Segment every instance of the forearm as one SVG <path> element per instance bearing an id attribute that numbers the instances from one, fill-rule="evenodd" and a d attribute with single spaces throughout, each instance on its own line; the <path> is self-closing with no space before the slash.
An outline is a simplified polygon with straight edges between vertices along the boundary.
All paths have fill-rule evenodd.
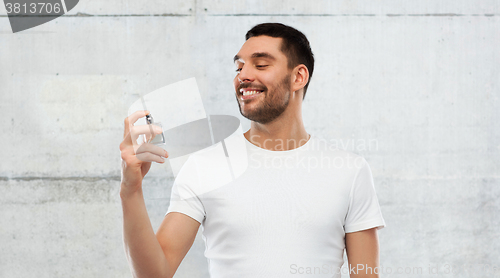
<path id="1" fill-rule="evenodd" d="M 123 189 L 120 194 L 123 212 L 123 235 L 126 255 L 134 277 L 168 277 L 170 272 L 168 268 L 168 263 L 154 232 L 146 209 L 143 195 L 141 190 L 131 193 L 124 193 Z"/>

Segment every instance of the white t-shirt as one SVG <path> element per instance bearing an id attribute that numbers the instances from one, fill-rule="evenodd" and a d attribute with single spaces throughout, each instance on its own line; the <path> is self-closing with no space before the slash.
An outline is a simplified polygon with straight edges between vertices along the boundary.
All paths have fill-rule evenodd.
<path id="1" fill-rule="evenodd" d="M 347 151 L 336 149 L 325 140 L 312 136 L 304 145 L 289 151 L 270 151 L 256 146 L 245 139 L 248 157 L 248 169 L 234 181 L 216 189 L 198 194 L 186 182 L 178 183 L 180 174 L 194 176 L 193 171 L 183 171 L 196 165 L 201 166 L 192 159 L 188 159 L 173 185 L 171 202 L 167 212 L 179 212 L 187 215 L 201 223 L 206 246 L 205 255 L 208 259 L 209 271 L 212 278 L 257 277 L 295 277 L 309 274 L 315 277 L 340 277 L 340 268 L 343 263 L 344 242 L 345 234 L 376 227 L 383 228 L 385 224 L 378 202 L 369 166 L 363 157 Z"/>

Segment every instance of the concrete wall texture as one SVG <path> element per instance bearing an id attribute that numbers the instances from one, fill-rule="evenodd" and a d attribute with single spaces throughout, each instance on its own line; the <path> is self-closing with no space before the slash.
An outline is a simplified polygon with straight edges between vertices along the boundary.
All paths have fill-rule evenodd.
<path id="1" fill-rule="evenodd" d="M 496 0 L 390 1 L 385 0 L 299 1 L 227 1 L 205 0 L 177 1 L 82 1 L 67 15 L 35 28 L 12 34 L 4 5 L 0 7 L 0 99 L 3 148 L 0 161 L 0 277 L 131 277 L 123 250 L 121 208 L 119 197 L 120 165 L 119 147 L 128 106 L 142 94 L 189 77 L 196 77 L 208 113 L 234 115 L 242 120 L 245 131 L 250 123 L 240 115 L 233 95 L 232 80 L 235 74 L 232 59 L 244 42 L 244 33 L 254 25 L 263 22 L 281 22 L 296 27 L 308 36 L 318 63 L 302 109 L 307 132 L 340 142 L 347 149 L 365 156 L 372 168 L 377 191 L 387 227 L 379 232 L 381 265 L 386 267 L 384 277 L 500 277 L 500 215 L 500 14 L 500 2 Z M 144 182 L 147 206 L 155 231 L 168 208 L 173 176 L 168 165 L 155 165 Z M 175 277 L 208 277 L 203 242 L 199 234 L 196 241 Z"/>

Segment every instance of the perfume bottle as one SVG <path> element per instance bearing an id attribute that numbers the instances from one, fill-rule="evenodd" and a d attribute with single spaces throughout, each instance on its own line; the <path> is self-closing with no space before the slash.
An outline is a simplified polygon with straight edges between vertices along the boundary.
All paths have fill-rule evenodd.
<path id="1" fill-rule="evenodd" d="M 165 144 L 165 138 L 163 132 L 159 134 L 156 134 L 154 133 L 152 127 L 151 130 L 152 134 L 153 132 L 153 137 L 147 142 L 156 145 L 161 145 Z M 148 125 L 154 125 L 159 127 L 162 128 L 162 126 L 160 122 L 154 122 L 154 120 L 151 114 L 147 114 L 149 115 L 146 115 L 146 120 Z"/>

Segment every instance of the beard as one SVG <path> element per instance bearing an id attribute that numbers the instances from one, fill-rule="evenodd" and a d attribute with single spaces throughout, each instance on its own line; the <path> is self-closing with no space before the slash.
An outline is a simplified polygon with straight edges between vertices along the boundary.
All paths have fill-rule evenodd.
<path id="1" fill-rule="evenodd" d="M 236 94 L 237 101 L 239 105 L 239 108 L 241 115 L 250 120 L 261 124 L 265 124 L 269 123 L 273 121 L 281 115 L 286 109 L 288 107 L 290 95 L 290 86 L 291 74 L 289 74 L 283 78 L 283 79 L 277 86 L 270 95 L 267 88 L 260 94 L 263 94 L 262 99 L 258 105 L 253 109 L 247 109 L 244 111 L 242 111 L 242 104 L 238 98 L 238 94 Z M 238 86 L 238 93 L 241 88 L 245 88 L 242 86 Z M 252 100 L 253 102 L 258 101 L 256 100 Z M 243 102 L 246 102 L 244 100 L 240 100 Z"/>

